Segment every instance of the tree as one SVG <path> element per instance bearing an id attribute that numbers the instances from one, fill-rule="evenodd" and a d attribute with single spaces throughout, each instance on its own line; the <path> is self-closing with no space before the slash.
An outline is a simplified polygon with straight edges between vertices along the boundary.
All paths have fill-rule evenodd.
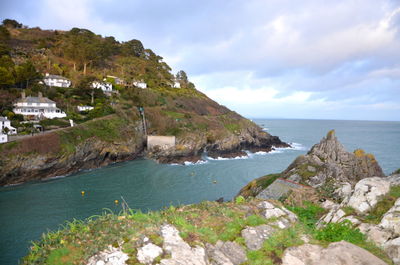
<path id="1" fill-rule="evenodd" d="M 182 81 L 185 84 L 189 83 L 188 82 L 188 78 L 186 73 L 182 70 L 181 70 L 176 74 L 176 78 L 178 81 Z"/>
<path id="2" fill-rule="evenodd" d="M 36 69 L 32 62 L 28 60 L 24 63 L 16 67 L 16 83 L 18 83 L 21 87 L 25 87 L 25 88 L 29 87 L 29 82 L 34 81 L 40 78 L 41 76 L 39 72 Z"/>
<path id="3" fill-rule="evenodd" d="M 143 57 L 145 53 L 145 50 L 143 44 L 138 40 L 134 39 L 127 42 L 124 42 L 122 45 L 122 52 L 126 55 L 133 55 L 137 57 Z"/>
<path id="4" fill-rule="evenodd" d="M 17 22 L 16 20 L 10 19 L 4 19 L 2 23 L 3 23 L 3 25 L 7 27 L 18 28 L 22 28 L 22 24 Z"/>
<path id="5" fill-rule="evenodd" d="M 0 42 L 5 42 L 10 39 L 10 34 L 6 27 L 2 26 L 0 26 Z"/>

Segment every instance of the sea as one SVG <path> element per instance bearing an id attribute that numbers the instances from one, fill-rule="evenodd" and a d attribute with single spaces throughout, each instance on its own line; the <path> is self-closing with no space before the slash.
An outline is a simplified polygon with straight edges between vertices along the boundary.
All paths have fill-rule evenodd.
<path id="1" fill-rule="evenodd" d="M 110 210 L 117 213 L 121 211 L 121 203 L 116 204 L 114 200 L 126 201 L 130 208 L 145 211 L 159 210 L 172 205 L 192 204 L 207 200 L 215 200 L 222 197 L 226 200 L 231 200 L 245 184 L 256 178 L 267 174 L 281 172 L 298 156 L 305 153 L 325 136 L 329 130 L 334 129 L 339 140 L 349 152 L 359 147 L 374 155 L 385 173 L 389 174 L 400 167 L 400 122 L 372 121 L 308 120 L 268 119 L 255 119 L 254 121 L 270 134 L 279 136 L 281 140 L 291 144 L 293 148 L 277 149 L 269 153 L 249 153 L 248 157 L 240 157 L 233 159 L 210 159 L 204 153 L 204 162 L 195 164 L 189 163 L 185 165 L 162 165 L 146 159 L 141 159 L 115 164 L 89 171 L 84 171 L 68 176 L 60 176 L 44 181 L 38 181 L 0 188 L 0 265 L 18 264 L 22 257 L 26 255 L 32 241 L 39 240 L 43 233 L 60 229 L 65 222 L 101 214 Z"/>

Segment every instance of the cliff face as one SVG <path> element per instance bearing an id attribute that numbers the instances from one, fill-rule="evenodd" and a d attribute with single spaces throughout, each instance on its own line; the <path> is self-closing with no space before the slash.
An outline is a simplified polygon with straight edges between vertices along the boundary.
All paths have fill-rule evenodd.
<path id="1" fill-rule="evenodd" d="M 143 134 L 140 129 L 139 123 L 123 119 L 112 114 L 112 116 L 60 131 L 52 132 L 26 138 L 16 142 L 11 142 L 1 146 L 0 165 L 0 185 L 15 184 L 31 180 L 35 180 L 70 174 L 80 170 L 100 167 L 111 163 L 123 161 L 136 158 L 144 149 Z"/>

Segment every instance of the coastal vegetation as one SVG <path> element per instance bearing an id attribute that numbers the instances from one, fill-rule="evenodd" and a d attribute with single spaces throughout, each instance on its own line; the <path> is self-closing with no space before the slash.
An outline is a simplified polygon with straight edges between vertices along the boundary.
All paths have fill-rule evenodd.
<path id="1" fill-rule="evenodd" d="M 254 227 L 275 222 L 277 218 L 265 219 L 256 206 L 259 200 L 254 199 L 221 203 L 205 201 L 195 205 L 179 206 L 171 206 L 163 210 L 145 213 L 127 208 L 118 214 L 113 214 L 105 211 L 103 215 L 91 217 L 84 221 L 75 220 L 67 223 L 57 231 L 43 234 L 41 241 L 33 242 L 29 255 L 23 259 L 23 264 L 80 264 L 99 251 L 111 244 L 113 247 L 120 248 L 130 256 L 126 264 L 141 264 L 137 259 L 137 249 L 140 245 L 143 237 L 147 237 L 155 244 L 161 247 L 164 241 L 159 233 L 159 227 L 164 223 L 173 224 L 180 232 L 180 236 L 193 247 L 208 244 L 214 244 L 219 240 L 224 242 L 233 241 L 245 248 L 246 244 L 241 232 L 245 227 Z M 321 229 L 316 228 L 316 221 L 327 211 L 312 203 L 307 203 L 304 207 L 287 207 L 299 216 L 299 222 L 288 229 L 279 230 L 266 240 L 260 250 L 247 250 L 246 253 L 248 261 L 243 264 L 280 264 L 284 250 L 290 247 L 304 244 L 305 239 L 314 244 L 325 246 L 332 242 L 337 242 L 345 240 L 363 248 L 391 264 L 390 260 L 382 250 L 367 240 L 364 235 L 347 223 L 331 224 Z M 158 257 L 158 261 L 169 256 L 165 255 Z M 248 214 L 248 209 L 252 209 L 252 214 Z"/>

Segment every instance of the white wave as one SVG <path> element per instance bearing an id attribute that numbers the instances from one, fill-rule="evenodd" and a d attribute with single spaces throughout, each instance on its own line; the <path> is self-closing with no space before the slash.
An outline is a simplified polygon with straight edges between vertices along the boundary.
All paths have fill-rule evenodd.
<path id="1" fill-rule="evenodd" d="M 287 149 L 298 150 L 302 151 L 305 150 L 309 149 L 305 146 L 299 143 L 292 142 L 294 143 L 288 143 L 292 146 Z"/>
<path id="2" fill-rule="evenodd" d="M 256 155 L 265 155 L 272 154 L 281 153 L 284 151 L 282 150 L 275 149 L 273 150 L 269 151 L 271 152 L 260 151 L 253 153 Z"/>
<path id="3" fill-rule="evenodd" d="M 174 163 L 168 164 L 171 166 L 184 166 L 199 165 L 208 163 L 208 161 L 204 160 L 200 160 L 196 162 L 186 161 L 184 161 L 183 164 Z"/>
<path id="4" fill-rule="evenodd" d="M 245 159 L 249 159 L 249 156 L 247 155 L 245 156 L 239 156 L 232 158 L 228 158 L 220 157 L 214 158 L 206 156 L 206 159 L 209 160 L 215 160 L 219 161 L 234 160 Z"/>

